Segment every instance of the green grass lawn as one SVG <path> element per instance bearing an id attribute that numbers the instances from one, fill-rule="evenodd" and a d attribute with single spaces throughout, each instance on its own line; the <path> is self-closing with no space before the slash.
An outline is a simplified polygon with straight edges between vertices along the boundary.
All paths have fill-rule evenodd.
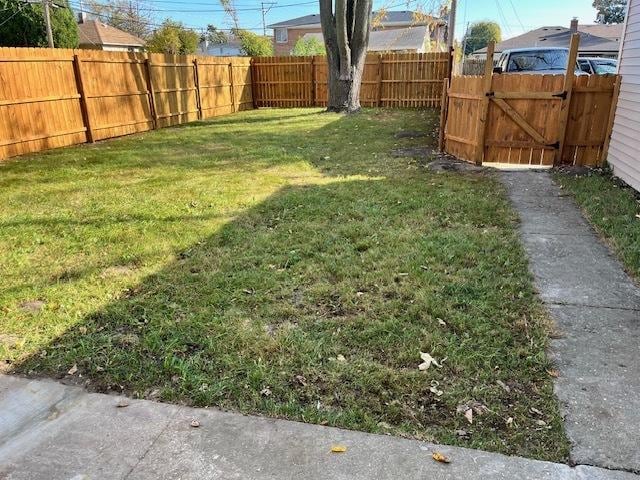
<path id="1" fill-rule="evenodd" d="M 517 220 L 497 179 L 490 174 L 433 174 L 420 161 L 390 156 L 392 148 L 432 143 L 438 112 L 366 110 L 355 117 L 326 114 L 317 109 L 251 111 L 186 126 L 25 157 L 0 165 L 0 355 L 6 371 L 63 377 L 94 389 L 201 406 L 211 406 L 553 460 L 565 460 L 568 450 L 546 360 L 547 319 L 535 294 L 516 230 Z M 426 138 L 396 140 L 393 133 L 405 129 L 428 131 Z M 441 364 L 420 372 L 420 351 L 430 354 Z M 463 405 L 476 407 L 472 425 L 465 419 Z"/>
<path id="2" fill-rule="evenodd" d="M 640 195 L 632 189 L 613 177 L 609 171 L 600 172 L 596 171 L 588 174 L 579 175 L 563 173 L 555 173 L 555 180 L 572 194 L 590 221 L 604 237 L 618 255 L 628 272 L 640 280 Z"/>

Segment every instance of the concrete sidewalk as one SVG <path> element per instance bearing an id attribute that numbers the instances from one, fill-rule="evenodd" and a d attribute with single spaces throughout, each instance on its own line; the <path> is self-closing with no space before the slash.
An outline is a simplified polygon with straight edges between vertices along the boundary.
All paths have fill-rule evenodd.
<path id="1" fill-rule="evenodd" d="M 554 385 L 565 417 L 566 431 L 572 443 L 572 459 L 577 463 L 629 471 L 640 472 L 640 291 L 584 218 L 573 200 L 555 184 L 547 172 L 501 172 L 513 204 L 521 217 L 521 233 L 539 293 L 556 322 L 561 337 L 551 341 L 552 356 L 561 374 Z"/>
<path id="2" fill-rule="evenodd" d="M 253 479 L 397 480 L 452 479 L 587 480 L 630 480 L 640 478 L 632 474 L 584 466 L 574 467 L 451 447 L 439 446 L 387 436 L 374 435 L 300 423 L 256 417 L 207 409 L 197 409 L 100 394 L 88 394 L 82 388 L 67 386 L 48 380 L 29 380 L 17 377 L 0 376 L 0 479 L 58 480 L 119 479 Z M 439 464 L 430 457 L 434 451 L 443 452 L 451 458 L 451 464 Z M 348 447 L 347 453 L 333 454 L 329 451 L 333 444 L 342 444 Z M 190 425 L 193 419 L 201 423 L 197 429 Z"/>

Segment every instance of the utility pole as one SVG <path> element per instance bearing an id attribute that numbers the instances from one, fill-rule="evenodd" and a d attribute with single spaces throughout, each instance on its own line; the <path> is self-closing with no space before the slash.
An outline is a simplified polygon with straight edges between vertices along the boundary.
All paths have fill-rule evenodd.
<path id="1" fill-rule="evenodd" d="M 266 36 L 266 14 L 276 2 L 266 2 L 262 1 L 261 4 L 262 21 L 263 31 L 263 36 Z M 265 7 L 268 6 L 268 8 Z"/>
<path id="2" fill-rule="evenodd" d="M 449 50 L 454 46 L 455 32 L 456 15 L 457 7 L 457 0 L 452 0 L 447 31 L 447 43 Z"/>
<path id="3" fill-rule="evenodd" d="M 44 18 L 49 48 L 54 48 L 54 43 L 51 24 L 50 13 L 50 0 L 42 0 Z"/>

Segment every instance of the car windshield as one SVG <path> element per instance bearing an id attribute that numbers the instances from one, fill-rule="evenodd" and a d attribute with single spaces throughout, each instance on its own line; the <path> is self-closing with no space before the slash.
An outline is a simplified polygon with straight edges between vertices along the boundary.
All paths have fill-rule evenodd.
<path id="1" fill-rule="evenodd" d="M 600 61 L 594 61 L 594 69 L 596 74 L 616 74 L 616 67 L 615 63 L 610 61 L 606 62 Z"/>
<path id="2" fill-rule="evenodd" d="M 507 70 L 510 72 L 531 71 L 556 70 L 565 70 L 568 62 L 568 51 L 564 50 L 537 50 L 533 51 L 515 52 L 511 53 Z"/>

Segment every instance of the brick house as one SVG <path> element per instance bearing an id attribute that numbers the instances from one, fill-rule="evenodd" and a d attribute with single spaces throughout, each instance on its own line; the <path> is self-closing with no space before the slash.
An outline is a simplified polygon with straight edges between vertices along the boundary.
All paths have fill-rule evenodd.
<path id="1" fill-rule="evenodd" d="M 273 31 L 273 42 L 275 55 L 289 55 L 298 40 L 307 34 L 321 34 L 320 14 L 312 14 L 268 25 Z M 410 27 L 423 26 L 429 26 L 431 41 L 438 44 L 443 42 L 446 30 L 446 22 L 440 19 L 435 19 L 413 11 L 389 11 L 379 18 L 372 30 L 406 29 Z M 375 19 L 377 12 L 372 12 Z"/>

